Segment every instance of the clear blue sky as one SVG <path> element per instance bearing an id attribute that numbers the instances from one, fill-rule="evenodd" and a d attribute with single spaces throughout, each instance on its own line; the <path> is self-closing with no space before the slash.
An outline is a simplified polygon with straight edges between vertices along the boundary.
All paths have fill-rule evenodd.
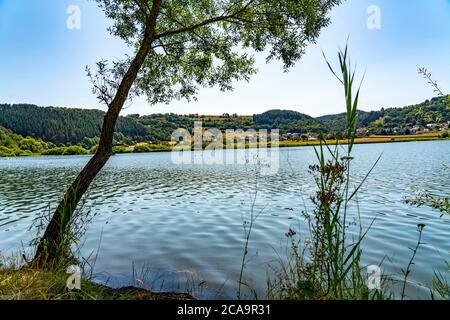
<path id="1" fill-rule="evenodd" d="M 228 113 L 249 114 L 262 112 L 272 108 L 292 109 L 315 116 L 343 111 L 341 88 L 329 72 L 321 54 L 321 48 L 334 61 L 336 51 L 350 36 L 350 47 L 353 60 L 358 63 L 360 73 L 366 71 L 361 100 L 361 109 L 368 110 L 414 104 L 433 96 L 433 92 L 416 71 L 421 66 L 427 67 L 445 91 L 450 91 L 450 0 L 348 0 L 331 12 L 332 24 L 323 31 L 317 43 L 309 47 L 305 56 L 290 73 L 284 74 L 279 63 L 265 64 L 264 57 L 257 57 L 259 72 L 249 83 L 237 83 L 235 91 L 223 93 L 215 89 L 201 89 L 197 102 L 175 101 L 168 105 L 149 106 L 142 98 L 137 100 L 123 112 L 144 114 L 162 112 L 214 114 Z M 101 58 L 120 58 L 128 50 L 121 42 L 108 34 L 106 30 L 109 23 L 94 1 L 80 0 L 0 0 L 0 103 L 30 103 L 46 106 L 61 106 L 89 108 L 102 108 L 91 93 L 90 86 L 84 70 L 86 65 L 92 65 Z M 70 30 L 66 28 L 67 12 L 68 5 L 78 5 L 81 9 L 81 30 Z M 369 30 L 365 24 L 368 18 L 367 9 L 370 5 L 377 5 L 381 10 L 381 30 Z"/>

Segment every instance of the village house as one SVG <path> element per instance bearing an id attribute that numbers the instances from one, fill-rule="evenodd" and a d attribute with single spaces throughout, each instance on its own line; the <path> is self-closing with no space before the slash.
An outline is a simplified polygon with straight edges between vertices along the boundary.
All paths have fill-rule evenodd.
<path id="1" fill-rule="evenodd" d="M 421 125 L 417 125 L 413 126 L 410 130 L 410 132 L 414 134 L 424 131 L 425 127 L 424 127 Z"/>
<path id="2" fill-rule="evenodd" d="M 357 134 L 362 135 L 368 135 L 369 133 L 369 129 L 364 127 L 365 128 L 358 128 L 357 130 Z"/>
<path id="3" fill-rule="evenodd" d="M 441 126 L 438 124 L 427 124 L 427 126 L 426 126 L 430 131 L 434 131 L 439 130 Z"/>

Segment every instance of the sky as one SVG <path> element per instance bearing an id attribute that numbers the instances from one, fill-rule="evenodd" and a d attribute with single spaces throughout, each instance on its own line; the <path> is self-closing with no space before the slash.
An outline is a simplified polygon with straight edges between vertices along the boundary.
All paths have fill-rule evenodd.
<path id="1" fill-rule="evenodd" d="M 348 37 L 350 54 L 360 76 L 365 75 L 360 98 L 360 109 L 369 111 L 392 107 L 399 107 L 419 103 L 433 96 L 433 90 L 417 72 L 420 67 L 427 67 L 445 92 L 450 92 L 450 0 L 348 0 L 331 11 L 331 24 L 321 32 L 316 44 L 310 44 L 305 55 L 289 73 L 284 73 L 280 62 L 266 64 L 264 55 L 256 55 L 258 72 L 249 82 L 237 82 L 233 92 L 222 92 L 217 89 L 200 89 L 197 101 L 189 103 L 185 101 L 174 101 L 167 105 L 149 105 L 144 98 L 137 99 L 124 110 L 123 114 L 139 113 L 220 114 L 225 113 L 247 115 L 264 112 L 270 109 L 289 109 L 315 116 L 344 112 L 342 87 L 330 73 L 322 55 L 322 49 L 332 63 L 336 64 L 337 49 L 344 46 Z M 106 109 L 95 99 L 85 72 L 85 66 L 94 66 L 97 60 L 120 58 L 129 50 L 122 41 L 107 33 L 109 22 L 93 0 L 0 0 L 0 103 L 29 103 L 44 106 L 57 106 Z M 73 12 L 69 10 L 74 5 L 80 9 L 80 28 L 68 28 L 67 22 Z M 371 8 L 379 9 L 379 16 Z"/>

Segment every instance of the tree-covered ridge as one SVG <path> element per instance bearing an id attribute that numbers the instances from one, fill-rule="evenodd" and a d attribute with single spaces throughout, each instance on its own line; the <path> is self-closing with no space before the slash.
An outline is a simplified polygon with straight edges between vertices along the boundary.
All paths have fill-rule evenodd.
<path id="1" fill-rule="evenodd" d="M 371 130 L 375 133 L 379 133 L 380 130 L 391 132 L 395 130 L 403 131 L 410 130 L 416 126 L 426 127 L 428 125 L 438 125 L 442 126 L 450 121 L 450 100 L 448 95 L 444 97 L 436 97 L 417 105 L 414 105 L 401 108 L 392 108 L 381 111 L 379 119 L 370 123 Z"/>
<path id="2" fill-rule="evenodd" d="M 450 101 L 448 96 L 436 97 L 418 104 L 405 107 L 389 108 L 376 111 L 367 112 L 363 111 L 358 111 L 358 127 L 367 129 L 367 134 L 408 134 L 425 129 L 430 125 L 434 129 L 440 127 L 445 128 L 450 120 Z M 315 118 L 324 124 L 325 129 L 335 132 L 340 132 L 345 130 L 345 120 L 346 114 L 340 114 L 336 115 L 329 115 Z"/>
<path id="3" fill-rule="evenodd" d="M 21 135 L 37 138 L 60 145 L 74 145 L 81 144 L 88 149 L 97 144 L 101 126 L 105 113 L 99 110 L 92 110 L 54 107 L 40 107 L 28 104 L 18 104 L 14 105 L 6 104 L 0 104 L 0 126 L 10 129 Z M 140 123 L 134 119 L 130 118 L 121 117 L 118 121 L 116 128 L 117 129 L 115 137 L 118 141 L 133 143 L 143 141 L 148 138 L 148 133 L 146 128 Z"/>
<path id="4" fill-rule="evenodd" d="M 204 128 L 217 128 L 223 131 L 230 129 L 279 129 L 282 135 L 288 134 L 325 133 L 331 137 L 338 137 L 346 128 L 346 114 L 328 115 L 315 118 L 295 111 L 285 110 L 270 110 L 261 114 L 250 116 L 242 116 L 226 114 L 216 116 L 192 114 L 188 115 L 166 114 L 155 114 L 142 116 L 135 114 L 119 118 L 115 135 L 114 145 L 132 145 L 139 142 L 153 142 L 170 141 L 172 133 L 179 128 L 191 130 L 195 121 L 201 121 Z M 35 138 L 61 146 L 66 145 L 80 145 L 87 149 L 94 147 L 98 143 L 100 133 L 99 129 L 103 120 L 104 112 L 97 110 L 59 108 L 49 107 L 45 108 L 32 105 L 11 105 L 5 104 L 0 106 L 0 126 L 7 128 L 18 134 Z M 358 128 L 365 128 L 365 134 L 410 134 L 432 123 L 444 127 L 450 120 L 450 112 L 449 101 L 447 97 L 437 97 L 419 104 L 401 108 L 392 108 L 369 112 L 363 111 L 358 111 Z"/>
<path id="5" fill-rule="evenodd" d="M 260 129 L 270 129 L 275 128 L 279 129 L 282 134 L 293 133 L 311 133 L 328 132 L 327 128 L 325 128 L 321 122 L 308 115 L 295 111 L 274 109 L 258 115 L 253 116 L 254 125 Z"/>
<path id="6" fill-rule="evenodd" d="M 270 110 L 265 113 L 253 116 L 255 123 L 260 124 L 265 124 L 274 125 L 293 122 L 298 121 L 310 121 L 314 122 L 316 120 L 309 116 L 295 111 L 285 110 Z"/>
<path id="7" fill-rule="evenodd" d="M 335 134 L 344 132 L 346 128 L 346 114 L 327 115 L 315 118 L 295 111 L 274 109 L 263 113 L 251 116 L 243 116 L 224 114 L 220 116 L 179 115 L 173 114 L 157 114 L 144 116 L 134 115 L 130 116 L 145 125 L 154 139 L 159 140 L 169 139 L 172 131 L 180 127 L 188 129 L 192 128 L 193 121 L 201 120 L 205 128 L 215 127 L 223 131 L 227 129 L 270 129 L 275 128 L 280 129 L 281 134 L 294 133 L 318 133 Z M 367 128 L 368 133 L 375 134 L 386 133 L 395 134 L 408 133 L 407 129 L 412 129 L 416 126 L 425 127 L 430 124 L 435 124 L 444 127 L 446 123 L 450 121 L 450 103 L 448 97 L 437 97 L 416 105 L 400 108 L 391 108 L 368 112 L 359 110 L 357 118 L 357 128 Z M 399 129 L 396 133 L 393 129 Z"/>
<path id="8" fill-rule="evenodd" d="M 320 122 L 324 128 L 328 128 L 332 132 L 342 132 L 346 130 L 346 117 L 347 117 L 346 113 L 343 113 L 335 115 L 328 115 L 315 118 Z M 373 111 L 369 112 L 358 110 L 357 115 L 358 123 L 358 127 L 369 127 L 371 123 L 377 120 L 383 116 L 383 111 Z"/>

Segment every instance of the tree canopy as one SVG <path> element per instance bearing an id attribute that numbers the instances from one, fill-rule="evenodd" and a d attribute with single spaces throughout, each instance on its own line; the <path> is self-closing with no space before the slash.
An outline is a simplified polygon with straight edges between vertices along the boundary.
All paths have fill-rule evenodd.
<path id="1" fill-rule="evenodd" d="M 231 90 L 234 80 L 248 80 L 256 71 L 253 52 L 267 52 L 267 62 L 276 59 L 281 60 L 286 71 L 303 55 L 306 45 L 315 41 L 321 29 L 329 24 L 328 13 L 333 6 L 339 4 L 341 0 L 191 0 L 113 0 L 96 0 L 107 16 L 114 21 L 109 31 L 131 45 L 139 49 L 147 31 L 153 33 L 147 37 L 152 40 L 150 49 L 138 74 L 129 95 L 145 95 L 150 103 L 168 103 L 173 99 L 195 99 L 199 86 L 210 87 L 217 86 L 222 90 Z M 95 77 L 88 69 L 88 73 L 94 85 L 94 91 L 102 102 L 108 104 L 112 102 L 113 96 L 132 61 L 130 57 L 109 63 L 103 60 L 97 64 L 98 71 Z M 154 20 L 150 25 L 154 29 L 149 31 L 149 23 Z"/>

